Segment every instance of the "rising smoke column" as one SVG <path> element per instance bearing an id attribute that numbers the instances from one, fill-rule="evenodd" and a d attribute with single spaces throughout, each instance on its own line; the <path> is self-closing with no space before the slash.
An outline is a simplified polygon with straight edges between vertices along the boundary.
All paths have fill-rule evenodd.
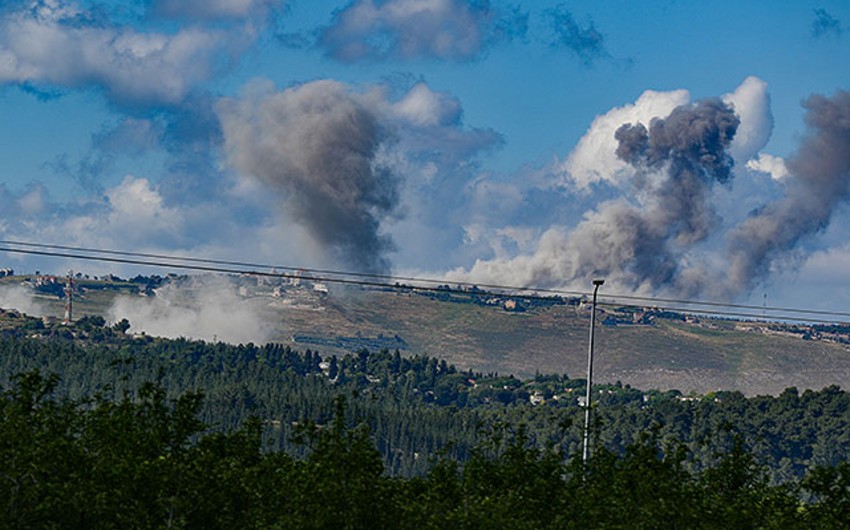
<path id="1" fill-rule="evenodd" d="M 637 172 L 632 182 L 641 206 L 616 201 L 602 206 L 596 214 L 583 223 L 571 234 L 569 247 L 575 251 L 573 279 L 600 274 L 617 277 L 631 288 L 649 287 L 654 290 L 676 284 L 677 289 L 693 289 L 679 279 L 679 253 L 706 238 L 716 224 L 716 217 L 708 201 L 710 189 L 714 182 L 724 183 L 730 181 L 733 159 L 727 152 L 740 122 L 732 108 L 718 99 L 708 99 L 695 104 L 676 107 L 667 118 L 652 120 L 648 129 L 642 124 L 625 124 L 616 131 L 615 136 L 619 143 L 616 153 L 619 158 L 635 167 Z"/>
<path id="2" fill-rule="evenodd" d="M 767 275 L 774 261 L 783 257 L 796 246 L 799 241 L 826 228 L 836 207 L 850 197 L 850 92 L 840 91 L 832 98 L 816 95 L 809 97 L 803 104 L 807 111 L 805 122 L 809 130 L 797 151 L 787 162 L 790 177 L 785 197 L 755 212 L 732 232 L 729 239 L 730 266 L 726 288 L 730 296 L 749 291 L 754 283 Z"/>
<path id="3" fill-rule="evenodd" d="M 381 221 L 396 209 L 398 202 L 397 182 L 394 176 L 375 162 L 376 151 L 387 136 L 375 114 L 342 84 L 330 81 L 317 81 L 278 92 L 250 95 L 238 101 L 224 100 L 218 108 L 223 130 L 228 161 L 239 171 L 256 177 L 280 191 L 284 197 L 286 214 L 305 227 L 313 239 L 358 271 L 387 272 L 390 266 L 385 254 L 393 248 L 392 241 L 379 232 Z"/>
<path id="4" fill-rule="evenodd" d="M 618 288 L 639 292 L 658 292 L 664 290 L 692 294 L 702 289 L 705 282 L 687 266 L 687 252 L 708 237 L 719 223 L 710 203 L 710 191 L 715 182 L 725 183 L 731 180 L 733 161 L 728 152 L 740 121 L 732 107 L 717 99 L 708 99 L 694 104 L 675 106 L 667 117 L 653 119 L 647 127 L 641 123 L 621 125 L 614 134 L 617 141 L 616 156 L 636 169 L 630 183 L 634 196 L 607 201 L 584 215 L 583 221 L 569 234 L 554 227 L 543 234 L 533 255 L 517 257 L 511 260 L 478 261 L 469 272 L 454 271 L 449 278 L 492 283 L 500 282 L 553 288 L 583 286 L 591 278 L 601 275 Z"/>
<path id="5" fill-rule="evenodd" d="M 641 124 L 623 126 L 614 134 L 619 143 L 616 153 L 618 157 L 634 166 L 639 171 L 634 183 L 638 190 L 651 193 L 651 207 L 647 212 L 652 225 L 666 227 L 669 236 L 674 236 L 680 243 L 691 243 L 702 240 L 708 235 L 714 216 L 706 200 L 710 187 L 716 181 L 724 184 L 730 180 L 733 160 L 726 150 L 730 145 L 740 121 L 731 108 L 718 99 L 700 101 L 696 106 L 682 106 L 675 108 L 667 118 L 651 120 L 649 131 Z M 665 177 L 657 181 L 650 176 L 654 172 L 665 172 Z"/>

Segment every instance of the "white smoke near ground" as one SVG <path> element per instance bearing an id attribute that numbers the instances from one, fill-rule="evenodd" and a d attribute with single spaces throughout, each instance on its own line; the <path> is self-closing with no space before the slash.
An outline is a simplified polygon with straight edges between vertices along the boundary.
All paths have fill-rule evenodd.
<path id="1" fill-rule="evenodd" d="M 42 304 L 35 298 L 31 289 L 20 285 L 4 285 L 0 287 L 0 308 L 7 309 L 15 309 L 30 316 L 41 317 L 47 314 L 46 310 Z"/>
<path id="2" fill-rule="evenodd" d="M 131 324 L 130 332 L 173 338 L 183 337 L 211 341 L 221 341 L 231 343 L 266 343 L 270 336 L 270 326 L 258 309 L 250 305 L 239 294 L 233 283 L 223 278 L 212 276 L 198 276 L 177 284 L 169 284 L 156 291 L 156 295 L 151 297 L 131 296 L 121 296 L 117 298 L 107 312 L 107 319 L 116 322 L 126 318 Z"/>

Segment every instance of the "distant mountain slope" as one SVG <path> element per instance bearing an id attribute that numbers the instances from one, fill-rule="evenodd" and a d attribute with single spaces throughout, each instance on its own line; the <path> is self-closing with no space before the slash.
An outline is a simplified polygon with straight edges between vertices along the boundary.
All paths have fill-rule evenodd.
<path id="1" fill-rule="evenodd" d="M 565 373 L 573 377 L 583 377 L 586 366 L 589 311 L 576 300 L 532 306 L 519 299 L 517 308 L 495 295 L 479 292 L 453 296 L 409 290 L 364 290 L 333 286 L 316 289 L 307 282 L 294 286 L 244 277 L 231 279 L 238 294 L 238 305 L 229 298 L 223 311 L 248 312 L 248 318 L 260 321 L 266 333 L 254 342 L 274 341 L 334 354 L 365 346 L 398 347 L 404 355 L 426 354 L 445 359 L 459 368 L 529 377 L 537 373 Z M 674 389 L 704 393 L 717 390 L 738 390 L 748 395 L 777 394 L 789 387 L 819 389 L 832 384 L 845 385 L 850 379 L 850 344 L 827 340 L 810 340 L 806 330 L 770 329 L 770 324 L 716 319 L 687 319 L 675 314 L 641 314 L 641 310 L 604 307 L 597 327 L 595 377 L 598 382 L 620 382 L 642 388 Z M 110 304 L 118 296 L 126 296 L 129 304 L 142 304 L 151 299 L 138 294 L 155 292 L 142 282 L 79 282 L 83 292 L 75 302 L 75 315 L 98 314 L 108 317 Z M 39 300 L 45 313 L 61 317 L 65 303 L 54 295 L 43 294 Z M 176 289 L 155 296 L 172 296 L 180 290 L 180 282 L 173 279 Z M 130 316 L 132 331 L 146 326 Z M 193 329 L 185 329 L 185 336 L 196 336 Z"/>

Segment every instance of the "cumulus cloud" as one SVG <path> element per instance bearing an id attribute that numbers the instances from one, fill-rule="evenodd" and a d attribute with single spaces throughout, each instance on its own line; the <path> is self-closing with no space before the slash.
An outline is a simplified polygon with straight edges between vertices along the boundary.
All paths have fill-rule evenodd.
<path id="1" fill-rule="evenodd" d="M 732 106 L 740 120 L 740 125 L 729 149 L 730 154 L 738 166 L 742 166 L 755 157 L 765 147 L 771 136 L 773 128 L 773 117 L 771 109 L 771 104 L 766 82 L 754 76 L 750 76 L 743 81 L 741 85 L 732 92 L 723 96 L 723 101 Z"/>
<path id="2" fill-rule="evenodd" d="M 98 228 L 98 232 L 111 231 L 124 240 L 126 244 L 134 245 L 151 241 L 161 241 L 166 242 L 174 239 L 175 235 L 182 233 L 182 213 L 177 209 L 166 207 L 161 196 L 156 189 L 147 179 L 127 175 L 119 185 L 106 191 L 106 195 L 111 211 L 105 220 L 106 226 Z"/>
<path id="3" fill-rule="evenodd" d="M 555 173 L 562 175 L 562 183 L 586 193 L 595 184 L 604 182 L 621 188 L 629 184 L 636 169 L 616 155 L 618 143 L 614 136 L 617 129 L 625 123 L 642 124 L 648 127 L 654 119 L 665 117 L 675 108 L 690 102 L 690 93 L 684 89 L 664 92 L 647 90 L 633 103 L 614 108 L 597 117 L 564 162 L 555 168 Z M 750 76 L 731 93 L 722 96 L 723 101 L 732 106 L 741 123 L 728 151 L 741 168 L 765 146 L 771 135 L 773 127 L 773 120 L 766 83 L 758 78 Z"/>
<path id="4" fill-rule="evenodd" d="M 775 180 L 781 180 L 789 176 L 788 169 L 783 158 L 765 153 L 760 153 L 758 157 L 747 162 L 747 168 L 756 171 L 770 175 Z"/>
<path id="5" fill-rule="evenodd" d="M 356 0 L 336 13 L 331 24 L 320 32 L 318 43 L 330 57 L 346 62 L 387 59 L 434 58 L 460 61 L 474 59 L 491 43 L 525 34 L 528 17 L 515 9 L 501 14 L 487 2 L 464 0 Z"/>
<path id="6" fill-rule="evenodd" d="M 131 332 L 174 338 L 183 337 L 210 341 L 219 340 L 230 343 L 267 342 L 270 330 L 266 320 L 260 312 L 240 297 L 233 284 L 225 278 L 210 276 L 197 276 L 177 285 L 169 284 L 156 291 L 156 296 L 150 298 L 123 296 L 117 297 L 107 313 L 107 318 L 114 322 L 126 317 L 131 323 Z"/>
<path id="7" fill-rule="evenodd" d="M 4 184 L 0 184 L 0 228 L 4 231 L 24 226 L 49 213 L 51 209 L 51 204 L 48 190 L 40 183 L 34 182 L 18 193 L 11 192 Z"/>
<path id="8" fill-rule="evenodd" d="M 625 162 L 616 156 L 617 143 L 614 134 L 622 125 L 627 123 L 648 125 L 653 119 L 668 115 L 673 109 L 689 102 L 691 96 L 687 90 L 679 90 L 664 92 L 646 90 L 634 103 L 614 108 L 602 115 L 596 117 L 587 131 L 579 141 L 575 148 L 558 170 L 566 178 L 568 183 L 580 190 L 587 191 L 592 184 L 599 182 L 607 182 L 620 186 L 628 182 L 635 171 Z"/>
<path id="9" fill-rule="evenodd" d="M 475 199 L 488 184 L 480 178 L 478 160 L 482 154 L 501 147 L 503 140 L 500 134 L 490 129 L 469 127 L 464 123 L 461 102 L 451 94 L 435 90 L 422 82 L 415 82 L 411 85 L 392 88 L 385 85 L 368 91 L 367 96 L 394 134 L 394 141 L 384 146 L 377 155 L 381 162 L 402 178 L 400 185 L 400 206 L 404 216 L 387 224 L 387 230 L 399 241 L 418 241 L 417 246 L 406 245 L 400 259 L 424 268 L 438 266 L 449 260 L 464 260 L 463 252 L 472 252 L 471 247 L 463 244 L 465 226 L 476 223 L 488 224 L 481 214 L 494 215 L 505 208 L 495 203 Z M 497 184 L 502 192 L 490 195 L 490 199 L 509 200 L 508 184 Z M 433 248 L 442 248 L 444 252 L 434 253 Z"/>
<path id="10" fill-rule="evenodd" d="M 101 87 L 113 101 L 124 104 L 155 103 L 175 104 L 185 98 L 195 85 L 211 78 L 219 64 L 228 59 L 228 52 L 244 44 L 245 37 L 237 32 L 197 27 L 186 27 L 172 34 L 140 31 L 128 26 L 121 26 L 95 18 L 72 3 L 59 0 L 43 0 L 30 9 L 11 10 L 0 13 L 0 83 L 76 88 Z"/>
<path id="11" fill-rule="evenodd" d="M 165 205 L 157 187 L 147 179 L 128 175 L 116 186 L 106 188 L 100 198 L 60 204 L 51 198 L 43 186 L 33 185 L 19 194 L 11 193 L 4 188 L 0 188 L 0 204 L 3 208 L 0 218 L 0 234 L 5 238 L 51 242 L 108 248 L 172 248 L 186 244 L 189 239 L 185 218 L 187 211 Z"/>
<path id="12" fill-rule="evenodd" d="M 415 162 L 427 165 L 444 173 L 459 166 L 468 166 L 470 160 L 481 152 L 501 146 L 503 142 L 501 135 L 491 129 L 464 127 L 462 106 L 459 100 L 449 93 L 434 90 L 423 82 L 417 82 L 395 98 L 386 85 L 374 87 L 366 95 L 367 103 L 377 111 L 395 135 L 395 141 L 384 154 L 404 158 L 408 163 Z"/>
<path id="13" fill-rule="evenodd" d="M 401 100 L 391 106 L 391 110 L 399 119 L 406 120 L 418 126 L 454 125 L 460 123 L 462 112 L 461 103 L 452 95 L 431 90 L 425 83 L 419 82 L 413 86 Z"/>

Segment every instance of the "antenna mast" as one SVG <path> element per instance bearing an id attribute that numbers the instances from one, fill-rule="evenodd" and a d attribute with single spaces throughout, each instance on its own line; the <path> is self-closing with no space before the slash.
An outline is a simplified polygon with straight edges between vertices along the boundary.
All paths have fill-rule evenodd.
<path id="1" fill-rule="evenodd" d="M 66 301 L 65 307 L 64 324 L 67 325 L 71 324 L 72 320 L 73 291 L 73 271 L 69 270 L 66 280 L 66 284 L 64 290 Z"/>

